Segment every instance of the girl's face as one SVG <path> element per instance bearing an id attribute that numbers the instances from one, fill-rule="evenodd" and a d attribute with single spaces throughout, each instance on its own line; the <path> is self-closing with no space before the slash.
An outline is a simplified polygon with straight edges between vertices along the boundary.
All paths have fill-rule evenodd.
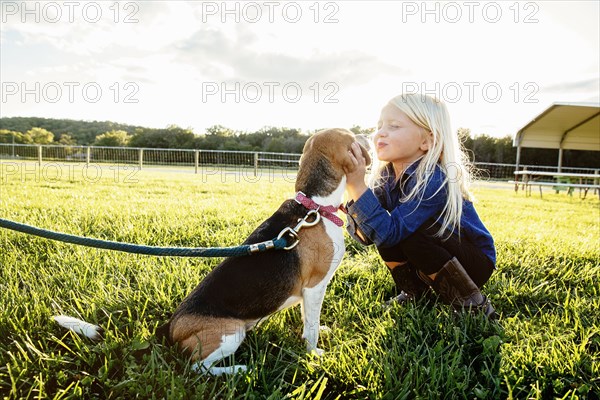
<path id="1" fill-rule="evenodd" d="M 380 118 L 378 122 L 378 129 L 374 137 L 374 143 L 378 159 L 385 162 L 389 162 L 393 164 L 397 173 L 403 171 L 410 164 L 425 154 L 429 149 L 432 137 L 432 133 L 417 125 L 403 112 L 397 107 L 392 104 L 388 104 L 382 109 Z"/>

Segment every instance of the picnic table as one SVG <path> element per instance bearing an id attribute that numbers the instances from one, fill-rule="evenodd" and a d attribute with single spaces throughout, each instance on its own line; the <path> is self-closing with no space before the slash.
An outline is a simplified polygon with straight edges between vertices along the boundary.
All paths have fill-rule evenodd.
<path id="1" fill-rule="evenodd" d="M 520 185 L 527 195 L 531 195 L 531 189 L 534 185 L 539 187 L 540 197 L 542 197 L 542 187 L 547 186 L 553 187 L 557 193 L 562 189 L 566 189 L 568 194 L 572 195 L 573 191 L 578 188 L 580 192 L 580 198 L 584 199 L 591 188 L 595 194 L 597 191 L 600 197 L 600 175 L 597 170 L 595 174 L 569 173 L 541 171 L 524 170 L 518 171 L 514 171 L 515 179 L 508 182 L 515 184 L 515 192 L 518 192 Z M 521 175 L 522 179 L 518 180 Z"/>

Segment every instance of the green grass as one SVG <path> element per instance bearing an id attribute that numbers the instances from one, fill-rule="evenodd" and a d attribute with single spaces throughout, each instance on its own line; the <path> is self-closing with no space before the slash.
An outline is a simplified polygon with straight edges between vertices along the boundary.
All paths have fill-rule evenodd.
<path id="1" fill-rule="evenodd" d="M 409 399 L 470 398 L 597 399 L 600 388 L 600 218 L 598 197 L 590 194 L 584 201 L 564 194 L 525 197 L 510 190 L 476 189 L 478 211 L 497 241 L 498 269 L 484 288 L 501 317 L 495 324 L 477 315 L 454 315 L 446 306 L 422 301 L 386 311 L 379 305 L 394 294 L 392 281 L 375 251 L 347 240 L 347 253 L 327 291 L 321 321 L 332 330 L 321 335 L 320 345 L 326 352 L 322 358 L 305 355 L 299 308 L 289 309 L 266 320 L 250 334 L 235 355 L 235 362 L 249 364 L 249 374 L 220 378 L 200 376 L 192 372 L 188 360 L 153 339 L 154 329 L 165 321 L 187 293 L 220 261 L 216 259 L 157 258 L 78 247 L 0 229 L 0 398 L 111 398 L 336 399 L 357 398 Z M 285 199 L 293 195 L 292 181 L 262 178 L 255 183 L 235 182 L 234 176 L 139 172 L 127 180 L 106 170 L 98 181 L 83 180 L 80 172 L 51 180 L 44 173 L 0 173 L 0 217 L 73 234 L 152 245 L 177 246 L 226 246 L 238 244 Z M 106 328 L 106 340 L 98 344 L 65 331 L 50 319 L 55 314 L 74 315 Z"/>

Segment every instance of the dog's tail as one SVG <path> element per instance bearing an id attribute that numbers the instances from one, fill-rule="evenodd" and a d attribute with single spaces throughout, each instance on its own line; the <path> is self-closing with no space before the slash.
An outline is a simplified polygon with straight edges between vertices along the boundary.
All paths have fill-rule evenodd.
<path id="1" fill-rule="evenodd" d="M 82 335 L 96 341 L 101 340 L 103 335 L 104 331 L 100 326 L 94 325 L 73 317 L 61 315 L 57 316 L 52 317 L 59 325 L 72 331 L 80 335 Z"/>

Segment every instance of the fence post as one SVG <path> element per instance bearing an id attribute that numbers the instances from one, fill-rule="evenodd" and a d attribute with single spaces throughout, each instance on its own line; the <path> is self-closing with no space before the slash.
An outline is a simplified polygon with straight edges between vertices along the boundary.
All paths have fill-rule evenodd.
<path id="1" fill-rule="evenodd" d="M 89 166 L 91 157 L 91 150 L 90 146 L 87 146 L 86 151 L 86 166 L 90 167 Z"/>
<path id="2" fill-rule="evenodd" d="M 195 175 L 196 174 L 198 174 L 199 164 L 199 156 L 200 150 L 195 150 L 194 155 Z"/>
<path id="3" fill-rule="evenodd" d="M 143 166 L 143 150 L 141 147 L 139 150 L 139 169 L 141 170 Z"/>
<path id="4" fill-rule="evenodd" d="M 36 146 L 38 147 L 38 165 L 41 166 L 42 162 L 42 146 L 40 145 Z"/>
<path id="5" fill-rule="evenodd" d="M 258 168 L 259 158 L 258 152 L 255 152 L 254 155 L 254 177 L 257 177 L 258 172 Z"/>
<path id="6" fill-rule="evenodd" d="M 528 191 L 528 187 L 529 177 L 527 173 L 526 174 L 527 170 L 528 170 L 527 166 L 525 166 L 524 165 L 523 170 L 525 173 L 524 175 L 523 173 L 523 184 L 522 186 L 525 192 L 525 196 L 527 196 Z"/>

